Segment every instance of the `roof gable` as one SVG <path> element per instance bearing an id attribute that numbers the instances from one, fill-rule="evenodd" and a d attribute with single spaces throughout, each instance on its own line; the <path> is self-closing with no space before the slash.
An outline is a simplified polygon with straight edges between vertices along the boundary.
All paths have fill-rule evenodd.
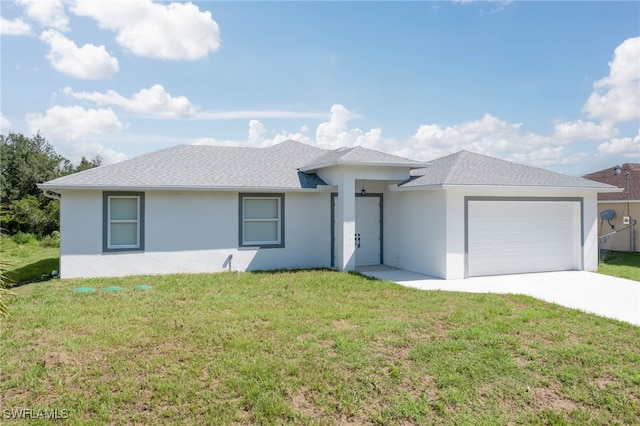
<path id="1" fill-rule="evenodd" d="M 603 190 L 612 189 L 609 185 L 602 184 L 575 177 L 569 176 L 539 168 L 516 163 L 466 151 L 460 152 L 429 162 L 429 167 L 413 171 L 410 179 L 399 186 L 404 187 L 437 186 L 526 186 L 549 187 L 582 188 L 599 188 Z"/>
<path id="2" fill-rule="evenodd" d="M 350 148 L 341 148 L 329 151 L 301 167 L 300 170 L 305 171 L 311 171 L 326 167 L 338 165 L 365 165 L 388 166 L 416 168 L 421 167 L 425 167 L 426 163 L 420 162 L 402 157 L 389 154 L 359 146 Z"/>

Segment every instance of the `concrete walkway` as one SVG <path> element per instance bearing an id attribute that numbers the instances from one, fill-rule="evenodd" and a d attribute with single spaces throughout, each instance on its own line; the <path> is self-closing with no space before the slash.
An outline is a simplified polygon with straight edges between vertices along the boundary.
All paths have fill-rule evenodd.
<path id="1" fill-rule="evenodd" d="M 549 302 L 610 318 L 616 319 L 640 326 L 640 282 L 583 271 L 570 271 L 479 277 L 460 280 L 445 280 L 381 265 L 378 266 L 358 268 L 359 272 L 365 275 L 398 283 L 404 286 L 427 290 L 438 290 L 481 293 L 521 294 L 531 296 Z"/>

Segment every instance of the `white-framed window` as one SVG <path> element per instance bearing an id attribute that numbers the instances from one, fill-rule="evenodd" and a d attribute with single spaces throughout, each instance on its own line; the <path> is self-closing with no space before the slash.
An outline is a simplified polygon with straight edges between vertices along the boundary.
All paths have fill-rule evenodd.
<path id="1" fill-rule="evenodd" d="M 239 242 L 241 247 L 245 246 L 267 248 L 284 247 L 284 194 L 240 194 L 239 201 L 239 216 L 240 220 L 239 229 Z"/>
<path id="2" fill-rule="evenodd" d="M 105 192 L 103 195 L 103 205 L 104 215 L 103 222 L 103 251 L 113 251 L 144 250 L 144 193 L 118 192 Z"/>

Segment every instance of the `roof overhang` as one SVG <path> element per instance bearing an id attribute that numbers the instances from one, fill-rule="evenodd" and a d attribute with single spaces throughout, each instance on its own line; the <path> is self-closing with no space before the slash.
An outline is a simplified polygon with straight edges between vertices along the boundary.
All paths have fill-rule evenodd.
<path id="1" fill-rule="evenodd" d="M 336 166 L 347 166 L 370 167 L 388 167 L 401 168 L 416 169 L 428 167 L 429 163 L 415 162 L 389 163 L 387 162 L 368 162 L 346 161 L 330 161 L 332 162 L 321 163 L 303 167 L 298 169 L 299 171 L 307 173 L 321 169 Z"/>
<path id="2" fill-rule="evenodd" d="M 77 191 L 81 190 L 98 191 L 199 191 L 244 192 L 330 192 L 336 188 L 330 185 L 319 185 L 314 188 L 286 187 L 223 187 L 201 186 L 195 186 L 191 185 L 187 186 L 110 186 L 88 185 L 68 185 L 62 186 L 42 184 L 37 184 L 37 187 L 44 192 L 50 192 L 61 193 L 61 191 L 70 190 Z"/>
<path id="3" fill-rule="evenodd" d="M 620 199 L 616 200 L 600 200 L 596 201 L 599 203 L 605 204 L 617 204 L 636 203 L 640 203 L 640 200 L 636 199 Z"/>
<path id="4" fill-rule="evenodd" d="M 402 186 L 399 184 L 388 185 L 391 191 L 433 190 L 459 188 L 478 189 L 508 189 L 515 190 L 530 189 L 549 190 L 554 191 L 561 190 L 565 191 L 569 190 L 584 191 L 588 191 L 600 193 L 606 192 L 611 193 L 621 192 L 622 188 L 613 187 L 609 188 L 595 187 L 583 187 L 563 186 L 559 187 L 530 185 L 473 185 L 469 184 L 463 185 L 444 184 L 424 185 Z"/>

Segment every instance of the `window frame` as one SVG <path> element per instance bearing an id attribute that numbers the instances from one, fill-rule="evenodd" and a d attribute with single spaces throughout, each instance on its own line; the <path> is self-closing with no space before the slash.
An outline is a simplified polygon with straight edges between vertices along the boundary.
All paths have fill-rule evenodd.
<path id="1" fill-rule="evenodd" d="M 238 247 L 273 248 L 284 248 L 285 244 L 285 205 L 284 194 L 278 193 L 239 193 L 239 216 Z M 257 218 L 245 219 L 244 214 L 245 210 L 244 201 L 247 199 L 251 200 L 260 199 L 276 199 L 278 203 L 277 209 L 278 217 L 274 219 L 270 218 Z M 276 220 L 277 226 L 277 234 L 278 240 L 274 241 L 257 241 L 245 240 L 244 236 L 245 232 L 244 228 L 246 222 L 271 222 Z"/>
<path id="2" fill-rule="evenodd" d="M 121 252 L 144 251 L 145 241 L 145 192 L 109 192 L 105 191 L 103 194 L 103 252 Z M 131 220 L 115 221 L 111 220 L 111 198 L 133 198 L 137 200 L 137 211 L 138 215 L 135 221 Z M 111 245 L 111 223 L 133 223 L 137 223 L 137 243 L 134 245 Z"/>

